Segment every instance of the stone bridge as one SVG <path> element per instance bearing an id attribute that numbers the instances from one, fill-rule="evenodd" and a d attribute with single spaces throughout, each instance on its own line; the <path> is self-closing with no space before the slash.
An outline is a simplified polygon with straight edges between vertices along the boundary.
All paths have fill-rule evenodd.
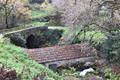
<path id="1" fill-rule="evenodd" d="M 19 35 L 26 39 L 28 36 L 33 35 L 38 35 L 43 31 L 48 30 L 48 27 L 46 26 L 42 26 L 44 27 L 35 27 L 23 29 L 14 31 L 8 32 L 4 34 L 6 36 L 4 37 L 9 37 L 17 35 Z"/>
<path id="2" fill-rule="evenodd" d="M 39 46 L 44 44 L 48 41 L 46 40 L 50 40 L 52 43 L 52 39 L 50 38 L 54 37 L 53 38 L 56 42 L 57 44 L 57 42 L 61 37 L 63 32 L 64 32 L 63 28 L 57 29 L 60 27 L 50 27 L 45 26 L 41 27 L 35 27 L 23 29 L 15 31 L 11 31 L 11 32 L 4 33 L 4 36 L 10 38 L 11 42 L 17 45 L 18 46 L 25 47 L 27 43 L 29 45 L 30 43 L 30 48 L 38 48 L 43 46 Z M 31 43 L 32 43 L 34 44 L 31 44 Z"/>

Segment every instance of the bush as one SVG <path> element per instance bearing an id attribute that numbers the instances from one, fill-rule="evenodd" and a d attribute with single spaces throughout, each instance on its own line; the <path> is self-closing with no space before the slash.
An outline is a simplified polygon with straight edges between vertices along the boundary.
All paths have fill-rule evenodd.
<path id="1" fill-rule="evenodd" d="M 105 78 L 108 80 L 120 80 L 120 74 L 113 73 L 111 69 L 109 68 L 110 69 L 106 69 L 105 72 Z"/>
<path id="2" fill-rule="evenodd" d="M 27 47 L 25 45 L 26 41 L 22 35 L 18 33 L 15 34 L 10 37 L 11 43 L 13 43 L 18 46 L 23 47 Z"/>
<path id="3" fill-rule="evenodd" d="M 54 29 L 51 29 L 43 31 L 41 29 L 41 33 L 38 35 L 33 35 L 28 37 L 26 41 L 27 41 L 26 45 L 27 43 L 27 48 L 39 48 L 44 47 L 53 46 L 57 44 L 58 44 L 59 41 L 62 35 L 63 31 L 64 30 L 57 30 L 59 29 L 52 30 Z"/>
<path id="4" fill-rule="evenodd" d="M 113 31 L 112 33 L 108 33 L 107 35 L 108 39 L 106 41 L 103 45 L 103 52 L 106 53 L 107 53 L 108 57 L 106 58 L 108 58 L 110 62 L 116 63 L 120 65 L 120 36 L 119 38 L 120 34 L 118 30 L 118 32 Z"/>

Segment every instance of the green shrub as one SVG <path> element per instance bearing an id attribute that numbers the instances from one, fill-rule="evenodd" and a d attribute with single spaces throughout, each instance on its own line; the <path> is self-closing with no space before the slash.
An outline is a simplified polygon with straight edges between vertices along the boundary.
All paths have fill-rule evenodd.
<path id="1" fill-rule="evenodd" d="M 105 42 L 107 38 L 104 33 L 103 33 L 100 31 L 86 31 L 85 34 L 82 30 L 79 34 L 79 35 L 76 36 L 73 42 L 74 43 L 81 43 L 83 41 L 87 41 L 91 44 L 98 50 L 102 49 L 101 48 L 101 45 Z"/>
<path id="2" fill-rule="evenodd" d="M 108 57 L 107 57 L 110 62 L 115 63 L 119 65 L 120 65 L 120 32 L 119 31 L 117 32 L 113 31 L 113 32 L 107 34 L 108 39 L 106 41 L 103 45 L 103 49 L 104 53 L 107 53 Z"/>
<path id="3" fill-rule="evenodd" d="M 105 72 L 105 76 L 106 80 L 120 80 L 120 74 L 115 73 L 114 74 L 110 68 L 108 69 L 106 69 Z"/>

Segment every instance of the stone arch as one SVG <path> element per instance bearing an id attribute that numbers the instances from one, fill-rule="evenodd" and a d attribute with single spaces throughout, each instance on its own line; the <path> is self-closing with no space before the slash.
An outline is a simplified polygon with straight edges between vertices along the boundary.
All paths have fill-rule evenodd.
<path id="1" fill-rule="evenodd" d="M 50 69 L 54 71 L 55 73 L 57 71 L 57 67 L 58 65 L 54 63 L 55 64 L 49 64 L 48 68 L 49 66 L 49 70 Z"/>
<path id="2" fill-rule="evenodd" d="M 30 34 L 26 39 L 26 47 L 29 48 L 39 48 L 39 42 L 36 36 L 32 34 Z"/>

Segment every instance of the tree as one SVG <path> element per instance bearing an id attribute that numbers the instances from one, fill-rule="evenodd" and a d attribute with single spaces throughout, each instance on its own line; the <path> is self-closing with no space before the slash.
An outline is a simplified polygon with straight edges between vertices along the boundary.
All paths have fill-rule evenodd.
<path id="1" fill-rule="evenodd" d="M 120 56 L 120 39 L 119 40 L 120 32 L 120 0 L 75 0 L 75 2 L 74 4 L 71 2 L 67 0 L 63 0 L 66 1 L 62 4 L 60 4 L 64 7 L 58 6 L 58 10 L 60 10 L 62 14 L 62 20 L 66 26 L 68 26 L 73 27 L 70 29 L 70 33 L 64 36 L 63 37 L 63 42 L 70 44 L 79 33 L 79 32 L 83 31 L 85 32 L 87 26 L 88 28 L 90 25 L 94 25 L 101 31 L 105 34 L 107 38 L 106 41 L 108 45 L 107 46 L 104 46 L 105 51 L 107 51 L 108 56 L 111 61 L 119 62 Z M 78 26 L 80 25 L 84 27 L 82 27 Z M 109 57 L 110 56 L 112 57 Z"/>
<path id="2" fill-rule="evenodd" d="M 118 10 L 119 6 L 119 0 L 111 0 L 113 1 L 106 0 L 102 1 L 104 0 L 71 0 L 73 1 L 69 0 L 70 1 L 66 0 L 62 0 L 57 3 L 55 3 L 59 11 L 62 15 L 62 19 L 61 20 L 65 25 L 66 26 L 70 27 L 70 31 L 69 31 L 72 36 L 69 36 L 69 34 L 63 36 L 64 40 L 63 41 L 67 42 L 72 43 L 72 41 L 73 41 L 75 37 L 80 31 L 84 31 L 84 33 L 86 32 L 86 29 L 88 29 L 90 25 L 94 25 L 100 29 L 105 32 L 107 31 L 108 33 L 111 29 L 112 30 L 118 29 L 120 21 L 119 8 Z M 58 4 L 60 5 L 58 6 L 57 6 Z M 85 34 L 83 34 L 85 35 L 87 34 Z"/>
<path id="3" fill-rule="evenodd" d="M 55 4 L 58 10 L 59 13 L 61 13 L 61 22 L 66 26 L 70 28 L 70 36 L 69 33 L 64 35 L 63 35 L 62 39 L 60 43 L 68 44 L 72 43 L 73 39 L 74 41 L 75 36 L 79 34 L 80 31 L 84 31 L 85 34 L 86 31 L 85 30 L 88 25 L 92 23 L 94 20 L 95 22 L 96 16 L 95 17 L 97 6 L 94 6 L 98 4 L 95 2 L 91 2 L 91 0 L 61 0 L 57 2 L 56 0 L 56 4 L 55 2 L 52 4 Z"/>
<path id="4" fill-rule="evenodd" d="M 65 25 L 66 26 L 71 27 L 75 27 L 79 25 L 85 25 L 91 23 L 89 22 L 93 22 L 92 21 L 94 17 L 93 18 L 94 14 L 95 13 L 93 13 L 95 9 L 91 2 L 91 0 L 60 0 L 62 1 L 58 1 L 58 3 L 56 3 L 57 8 L 59 12 L 60 12 L 62 17 L 61 20 Z"/>
<path id="5" fill-rule="evenodd" d="M 108 59 L 112 62 L 119 63 L 120 65 L 120 39 L 119 35 L 120 37 L 120 32 L 112 32 L 112 34 L 109 34 L 109 38 L 108 41 L 111 41 L 111 45 L 107 44 L 109 45 L 107 47 L 109 48 L 105 50 L 108 50 Z"/>
<path id="6" fill-rule="evenodd" d="M 0 15 L 2 15 L 1 20 L 2 23 L 5 23 L 0 26 L 3 27 L 5 25 L 6 28 L 15 27 L 15 24 L 21 21 L 22 21 L 21 18 L 22 17 L 26 17 L 30 16 L 30 11 L 28 7 L 26 6 L 27 2 L 26 1 L 28 0 L 16 0 L 18 1 L 14 0 L 0 0 L 0 8 L 1 10 Z"/>
<path id="7" fill-rule="evenodd" d="M 98 12 L 97 16 L 98 16 L 96 21 L 93 23 L 96 24 L 98 26 L 101 31 L 105 33 L 106 37 L 107 37 L 106 42 L 105 41 L 103 45 L 103 49 L 102 53 L 107 54 L 107 58 L 111 61 L 109 62 L 113 62 L 119 64 L 120 64 L 120 37 L 119 39 L 120 33 L 120 0 L 112 0 L 108 1 L 110 0 L 105 1 L 107 0 L 100 2 L 98 6 L 99 6 Z"/>

